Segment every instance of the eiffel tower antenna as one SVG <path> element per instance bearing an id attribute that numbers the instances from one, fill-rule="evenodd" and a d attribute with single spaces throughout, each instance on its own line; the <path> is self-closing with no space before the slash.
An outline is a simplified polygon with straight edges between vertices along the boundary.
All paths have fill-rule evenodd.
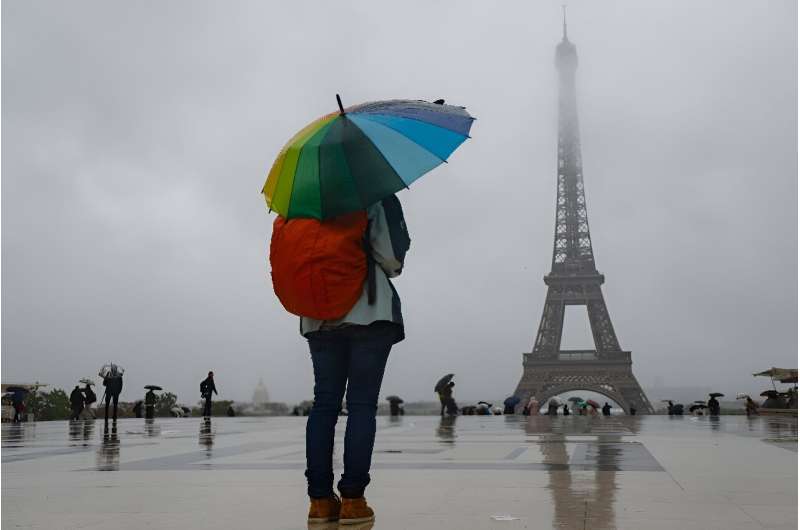
<path id="1" fill-rule="evenodd" d="M 564 41 L 568 40 L 567 35 L 566 9 L 568 7 L 564 4 L 563 6 L 562 4 L 563 20 L 563 35 L 562 37 Z"/>

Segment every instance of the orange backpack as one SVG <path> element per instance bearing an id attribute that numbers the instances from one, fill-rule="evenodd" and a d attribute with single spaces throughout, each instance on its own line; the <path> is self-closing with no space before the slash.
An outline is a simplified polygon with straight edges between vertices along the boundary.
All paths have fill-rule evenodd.
<path id="1" fill-rule="evenodd" d="M 315 219 L 295 218 L 288 221 L 278 216 L 274 222 L 270 250 L 271 273 L 274 291 L 286 310 L 296 315 L 321 320 L 336 320 L 346 315 L 359 299 L 368 276 L 368 260 L 370 256 L 366 249 L 369 225 L 366 212 L 360 211 L 321 221 Z M 370 303 L 373 297 L 372 277 L 370 281 Z"/>

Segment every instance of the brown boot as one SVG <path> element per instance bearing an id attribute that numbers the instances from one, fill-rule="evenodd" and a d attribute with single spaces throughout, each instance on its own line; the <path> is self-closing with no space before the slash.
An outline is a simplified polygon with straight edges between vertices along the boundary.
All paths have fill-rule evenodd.
<path id="1" fill-rule="evenodd" d="M 365 497 L 358 498 L 342 498 L 341 509 L 339 513 L 339 521 L 340 525 L 356 524 L 373 521 L 375 518 L 373 510 L 368 506 Z"/>
<path id="2" fill-rule="evenodd" d="M 341 507 L 341 500 L 334 494 L 330 497 L 317 499 L 311 498 L 308 520 L 308 523 L 322 523 L 327 522 L 338 521 Z"/>

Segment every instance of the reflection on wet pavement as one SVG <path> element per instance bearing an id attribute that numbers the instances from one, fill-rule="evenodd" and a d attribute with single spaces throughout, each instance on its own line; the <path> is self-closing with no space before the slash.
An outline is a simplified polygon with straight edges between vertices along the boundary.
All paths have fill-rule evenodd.
<path id="1" fill-rule="evenodd" d="M 798 419 L 736 416 L 671 418 L 664 416 L 565 417 L 532 416 L 380 417 L 368 497 L 377 514 L 377 528 L 436 528 L 673 529 L 723 528 L 731 530 L 796 527 L 796 461 Z M 105 425 L 87 421 L 3 425 L 2 435 L 3 489 L 3 523 L 34 528 L 66 528 L 101 527 L 110 515 L 123 522 L 120 530 L 159 526 L 167 513 L 169 528 L 192 528 L 215 516 L 242 530 L 260 528 L 306 528 L 307 503 L 303 490 L 305 423 L 303 418 L 216 418 L 160 419 L 126 419 Z M 344 421 L 337 426 L 336 474 L 340 473 Z M 129 499 L 139 496 L 148 509 L 131 507 Z M 38 509 L 40 498 L 47 498 L 47 510 Z M 97 514 L 94 499 L 108 508 Z M 225 483 L 224 491 L 209 484 Z M 372 523 L 351 528 L 373 528 Z"/>
<path id="2" fill-rule="evenodd" d="M 211 458 L 212 454 L 212 450 L 214 443 L 215 431 L 212 429 L 211 418 L 205 418 L 200 422 L 199 444 L 205 448 L 207 458 Z"/>
<path id="3" fill-rule="evenodd" d="M 102 442 L 97 452 L 97 471 L 116 471 L 119 469 L 120 453 L 120 441 L 117 428 L 117 422 L 113 420 L 110 430 L 107 421 L 104 425 Z"/>

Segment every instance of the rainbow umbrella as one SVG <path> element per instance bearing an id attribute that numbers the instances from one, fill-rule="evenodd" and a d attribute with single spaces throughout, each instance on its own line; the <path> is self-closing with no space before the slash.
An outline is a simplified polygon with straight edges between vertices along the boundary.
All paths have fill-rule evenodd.
<path id="1" fill-rule="evenodd" d="M 391 100 L 361 104 L 344 109 L 338 95 L 339 111 L 323 116 L 305 127 L 286 144 L 274 162 L 262 191 L 270 209 L 287 219 L 299 217 L 325 219 L 360 210 L 405 188 L 421 176 L 445 161 L 454 150 L 469 137 L 469 131 L 474 120 L 463 107 L 447 105 L 441 99 L 434 103 L 406 100 Z"/>

